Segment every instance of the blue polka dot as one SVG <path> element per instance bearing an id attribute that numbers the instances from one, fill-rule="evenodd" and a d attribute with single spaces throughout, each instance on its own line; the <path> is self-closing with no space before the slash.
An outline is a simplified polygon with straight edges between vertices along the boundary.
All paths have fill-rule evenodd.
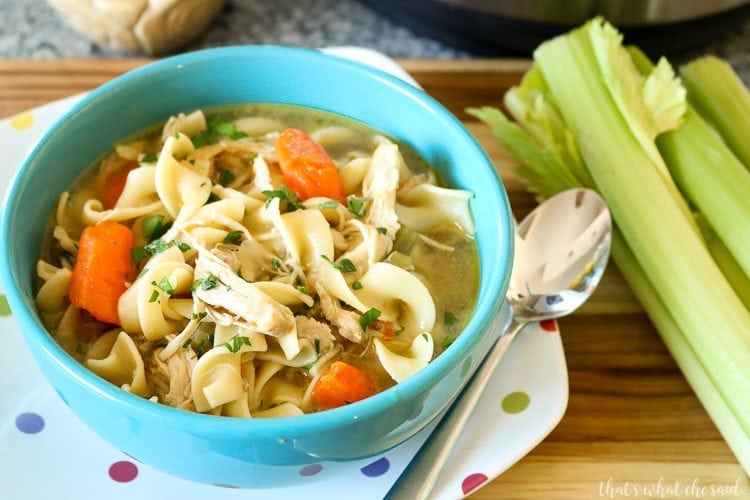
<path id="1" fill-rule="evenodd" d="M 15 420 L 16 427 L 22 432 L 28 434 L 35 434 L 40 432 L 44 427 L 45 423 L 43 418 L 38 414 L 30 412 L 26 412 L 18 415 Z"/>
<path id="2" fill-rule="evenodd" d="M 382 475 L 386 473 L 390 468 L 390 464 L 387 458 L 383 457 L 369 464 L 361 469 L 361 471 L 365 476 L 370 477 L 377 477 Z"/>
<path id="3" fill-rule="evenodd" d="M 299 471 L 299 475 L 306 477 L 313 476 L 319 473 L 323 470 L 323 465 L 315 463 L 315 464 L 308 465 L 304 467 Z"/>

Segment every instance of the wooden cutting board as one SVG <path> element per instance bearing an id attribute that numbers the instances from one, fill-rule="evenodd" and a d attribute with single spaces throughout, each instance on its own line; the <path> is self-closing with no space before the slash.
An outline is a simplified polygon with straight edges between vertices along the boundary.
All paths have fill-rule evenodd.
<path id="1" fill-rule="evenodd" d="M 694 498 L 702 490 L 705 496 L 750 497 L 750 483 L 734 456 L 701 406 L 616 267 L 611 266 L 591 300 L 574 315 L 559 321 L 569 372 L 570 395 L 568 408 L 561 422 L 546 439 L 509 470 L 474 493 L 471 498 L 556 498 L 567 499 L 645 497 Z M 530 63 L 526 60 L 402 60 L 397 61 L 433 96 L 463 120 L 493 159 L 504 181 L 516 218 L 522 218 L 536 203 L 512 173 L 512 163 L 483 124 L 476 122 L 463 111 L 468 106 L 489 105 L 500 106 L 504 90 L 517 82 Z M 131 60 L 0 61 L 0 118 L 6 118 L 33 107 L 91 89 L 124 72 L 149 61 Z"/>

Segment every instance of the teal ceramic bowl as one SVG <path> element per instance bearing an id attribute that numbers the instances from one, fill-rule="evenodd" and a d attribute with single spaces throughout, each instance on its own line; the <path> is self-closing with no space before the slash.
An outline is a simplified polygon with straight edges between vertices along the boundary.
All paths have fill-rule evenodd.
<path id="1" fill-rule="evenodd" d="M 28 346 L 45 377 L 75 414 L 101 437 L 138 461 L 163 471 L 195 481 L 247 488 L 262 488 L 298 485 L 314 480 L 300 471 L 312 464 L 353 460 L 373 456 L 401 444 L 429 424 L 453 400 L 498 336 L 494 323 L 505 320 L 500 313 L 512 263 L 513 224 L 505 191 L 486 153 L 456 118 L 424 92 L 382 71 L 313 50 L 266 46 L 215 48 L 168 58 L 123 75 L 88 94 L 46 132 L 21 165 L 5 199 L 1 228 L 2 280 L 8 299 Z M 481 271 L 480 290 L 474 314 L 461 336 L 431 364 L 405 382 L 365 400 L 333 410 L 303 416 L 274 419 L 236 419 L 197 414 L 157 404 L 125 392 L 94 375 L 68 355 L 44 329 L 35 309 L 35 268 L 45 223 L 60 193 L 76 181 L 85 169 L 116 143 L 176 113 L 214 106 L 250 102 L 286 103 L 323 109 L 355 118 L 409 144 L 442 173 L 448 184 L 474 192 L 471 205 L 476 225 Z"/>

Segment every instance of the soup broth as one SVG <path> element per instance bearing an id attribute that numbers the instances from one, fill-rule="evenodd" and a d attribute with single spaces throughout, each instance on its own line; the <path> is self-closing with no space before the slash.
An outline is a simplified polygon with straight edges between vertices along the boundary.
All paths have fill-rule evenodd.
<path id="1" fill-rule="evenodd" d="M 256 104 L 198 111 L 173 117 L 166 123 L 117 145 L 64 194 L 51 217 L 37 270 L 41 280 L 36 303 L 47 328 L 71 355 L 102 377 L 134 394 L 186 410 L 237 417 L 275 417 L 320 411 L 368 397 L 410 377 L 446 349 L 469 321 L 478 290 L 479 272 L 467 191 L 445 188 L 436 172 L 414 150 L 359 122 L 322 111 L 292 106 Z"/>

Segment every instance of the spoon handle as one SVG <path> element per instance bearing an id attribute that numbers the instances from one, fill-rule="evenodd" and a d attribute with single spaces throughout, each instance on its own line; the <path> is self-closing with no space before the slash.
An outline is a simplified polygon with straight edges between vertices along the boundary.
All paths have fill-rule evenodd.
<path id="1" fill-rule="evenodd" d="M 501 336 L 492 348 L 470 381 L 449 409 L 438 426 L 425 443 L 399 479 L 390 490 L 386 498 L 393 500 L 427 500 L 435 486 L 453 449 L 479 400 L 501 361 L 504 357 L 513 341 L 525 324 L 513 319 L 505 334 Z"/>

